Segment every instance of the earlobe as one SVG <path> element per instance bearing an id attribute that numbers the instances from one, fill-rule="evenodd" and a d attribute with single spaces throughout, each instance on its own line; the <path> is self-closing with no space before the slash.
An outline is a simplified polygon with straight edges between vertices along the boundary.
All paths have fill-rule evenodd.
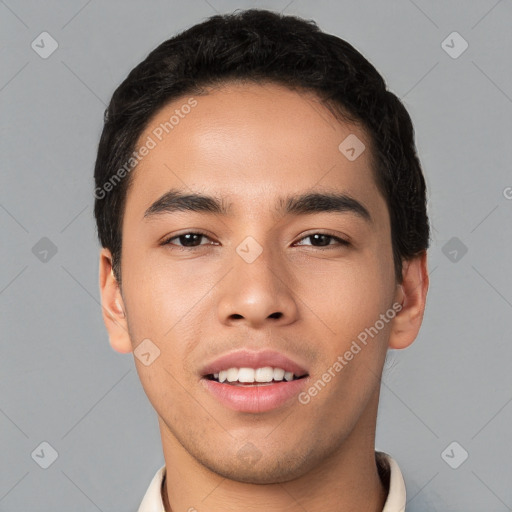
<path id="1" fill-rule="evenodd" d="M 110 251 L 104 248 L 100 251 L 99 272 L 99 281 L 101 300 L 103 319 L 108 332 L 111 347 L 116 351 L 122 353 L 128 353 L 133 351 L 129 334 L 124 303 L 119 286 L 112 270 L 112 259 Z"/>
<path id="2" fill-rule="evenodd" d="M 429 279 L 427 269 L 427 254 L 424 250 L 423 252 L 411 259 L 404 262 L 403 269 L 403 277 L 402 284 L 397 287 L 397 294 L 394 301 L 402 305 L 394 319 L 392 324 L 389 341 L 389 348 L 396 349 L 402 349 L 410 346 L 417 336 L 422 322 L 426 303 L 426 299 L 429 283 Z"/>

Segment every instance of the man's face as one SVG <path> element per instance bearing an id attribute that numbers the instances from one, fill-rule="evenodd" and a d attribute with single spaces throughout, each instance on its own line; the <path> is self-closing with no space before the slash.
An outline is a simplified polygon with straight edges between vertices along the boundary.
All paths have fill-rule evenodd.
<path id="1" fill-rule="evenodd" d="M 381 370 L 385 356 L 391 323 L 387 323 L 366 343 L 341 370 L 333 371 L 333 364 L 350 349 L 354 340 L 390 309 L 397 298 L 388 208 L 375 184 L 370 165 L 370 140 L 360 128 L 340 123 L 311 95 L 304 95 L 276 85 L 229 85 L 203 96 L 195 96 L 196 106 L 183 109 L 189 98 L 178 99 L 159 111 L 139 140 L 138 148 L 152 138 L 156 144 L 137 166 L 127 198 L 123 227 L 122 294 L 132 349 L 148 338 L 161 353 L 149 366 L 135 359 L 142 386 L 159 416 L 164 445 L 187 452 L 201 464 L 223 476 L 237 480 L 258 483 L 282 481 L 305 474 L 354 436 L 367 436 L 376 414 Z M 206 382 L 202 370 L 217 357 L 240 349 L 277 351 L 300 365 L 309 375 L 293 384 L 296 393 L 282 401 L 260 386 L 270 401 L 252 402 L 261 412 L 233 407 L 209 390 L 221 386 L 229 395 L 234 385 Z M 146 209 L 172 188 L 186 194 L 212 195 L 231 207 L 229 215 L 183 210 L 144 216 Z M 369 213 L 369 218 L 355 210 L 286 213 L 286 202 L 279 199 L 309 193 L 345 194 L 361 204 Z M 367 148 L 354 160 L 351 151 L 338 145 L 354 134 Z M 159 127 L 173 116 L 177 108 L 182 113 L 168 134 Z M 312 394 L 307 391 L 331 368 L 331 379 Z M 340 244 L 335 237 L 349 241 L 349 245 Z"/>

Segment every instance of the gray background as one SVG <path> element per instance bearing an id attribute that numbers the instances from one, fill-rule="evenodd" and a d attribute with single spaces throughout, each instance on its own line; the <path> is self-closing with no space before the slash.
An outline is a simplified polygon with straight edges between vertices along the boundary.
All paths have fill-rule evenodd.
<path id="1" fill-rule="evenodd" d="M 512 4 L 510 0 L 448 1 L 395 0 L 388 2 L 278 0 L 269 2 L 215 0 L 173 1 L 0 1 L 0 55 L 1 149 L 0 224 L 1 389 L 0 404 L 0 511 L 135 511 L 153 475 L 163 462 L 156 416 L 138 380 L 132 354 L 122 355 L 110 349 L 99 306 L 98 246 L 93 219 L 93 165 L 105 107 L 115 87 L 151 49 L 177 32 L 216 13 L 255 5 L 316 20 L 322 29 L 348 40 L 374 64 L 407 107 L 415 125 L 418 150 L 427 179 L 433 240 L 429 260 L 431 282 L 424 324 L 416 342 L 405 351 L 393 351 L 386 365 L 377 430 L 377 448 L 394 455 L 404 473 L 408 494 L 408 512 L 437 511 L 492 512 L 512 510 L 512 404 L 511 339 L 512 277 L 510 271 L 512 231 L 512 108 Z M 30 45 L 45 30 L 59 43 L 56 51 L 44 60 Z M 50 447 L 38 458 L 41 442 L 48 442 L 59 455 L 47 470 L 38 465 L 51 460 Z M 445 51 L 460 52 L 462 40 L 446 38 L 456 30 L 470 46 L 455 59 Z M 460 464 L 465 449 L 470 456 L 456 470 L 449 466 Z"/>

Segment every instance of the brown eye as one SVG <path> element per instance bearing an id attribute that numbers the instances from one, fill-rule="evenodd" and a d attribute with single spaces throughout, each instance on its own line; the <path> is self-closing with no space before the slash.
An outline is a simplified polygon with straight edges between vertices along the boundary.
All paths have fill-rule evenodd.
<path id="1" fill-rule="evenodd" d="M 199 247 L 203 245 L 209 245 L 207 244 L 201 244 L 200 242 L 202 238 L 209 238 L 204 233 L 196 232 L 189 232 L 178 235 L 172 237 L 165 240 L 161 245 L 170 245 L 175 246 L 181 249 L 191 248 L 192 249 Z M 172 241 L 176 240 L 180 243 L 177 244 Z"/>
<path id="2" fill-rule="evenodd" d="M 310 234 L 302 238 L 301 240 L 310 239 L 314 247 L 320 248 L 324 248 L 334 246 L 334 247 L 342 245 L 345 246 L 350 245 L 348 241 L 334 235 L 319 232 Z M 336 243 L 334 244 L 330 243 L 333 239 Z M 298 245 L 304 245 L 303 243 Z"/>

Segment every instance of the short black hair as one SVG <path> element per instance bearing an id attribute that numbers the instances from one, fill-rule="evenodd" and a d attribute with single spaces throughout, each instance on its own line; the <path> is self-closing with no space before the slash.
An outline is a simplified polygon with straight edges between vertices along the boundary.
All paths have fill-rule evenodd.
<path id="1" fill-rule="evenodd" d="M 326 107 L 341 120 L 361 125 L 370 138 L 372 168 L 376 184 L 388 205 L 396 282 L 402 283 L 402 260 L 412 258 L 428 248 L 430 233 L 426 201 L 426 185 L 416 150 L 412 121 L 400 99 L 388 90 L 382 76 L 353 46 L 336 36 L 322 32 L 314 21 L 261 9 L 250 9 L 223 15 L 215 15 L 162 43 L 131 71 L 115 91 L 106 110 L 95 166 L 95 203 L 94 212 L 100 244 L 111 251 L 114 276 L 121 285 L 122 223 L 127 194 L 134 172 L 126 172 L 126 166 L 142 133 L 156 113 L 169 102 L 188 94 L 205 94 L 206 89 L 230 82 L 275 83 L 296 90 L 315 93 Z"/>

